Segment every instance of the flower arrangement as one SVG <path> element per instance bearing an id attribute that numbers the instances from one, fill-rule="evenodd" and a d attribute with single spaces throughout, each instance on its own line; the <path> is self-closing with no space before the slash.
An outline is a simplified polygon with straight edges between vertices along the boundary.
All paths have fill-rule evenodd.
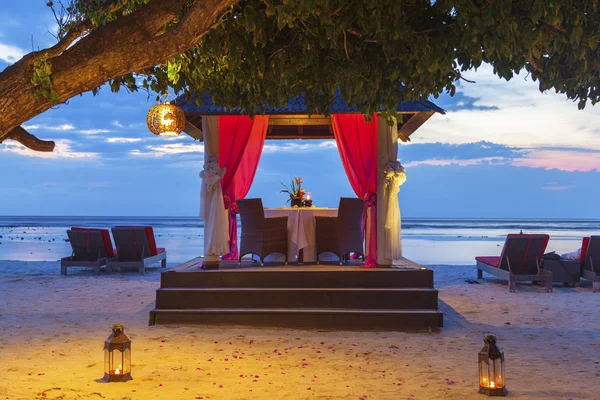
<path id="1" fill-rule="evenodd" d="M 290 202 L 292 207 L 296 206 L 298 207 L 302 205 L 302 201 L 306 193 L 304 188 L 302 188 L 302 177 L 294 177 L 291 182 L 291 184 L 289 187 L 284 184 L 280 182 L 285 189 L 280 191 L 280 193 L 286 193 L 290 196 L 286 203 Z"/>

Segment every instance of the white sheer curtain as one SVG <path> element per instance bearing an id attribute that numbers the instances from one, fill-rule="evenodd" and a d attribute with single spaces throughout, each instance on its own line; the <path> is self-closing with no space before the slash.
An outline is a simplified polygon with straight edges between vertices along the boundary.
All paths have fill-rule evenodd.
<path id="1" fill-rule="evenodd" d="M 218 116 L 202 116 L 202 128 L 204 139 L 204 169 L 199 173 L 202 180 L 201 189 L 200 218 L 204 220 L 204 244 L 205 262 L 219 262 L 219 256 L 229 253 L 228 214 L 224 207 L 222 188 L 220 182 L 225 173 L 225 169 L 219 167 L 218 158 L 219 143 Z"/>
<path id="2" fill-rule="evenodd" d="M 397 159 L 398 153 L 398 140 L 397 123 L 390 127 L 382 117 L 378 116 L 378 209 L 378 265 L 391 265 L 393 260 L 402 258 L 401 223 L 401 218 L 398 195 L 402 184 L 407 180 L 404 168 Z"/>

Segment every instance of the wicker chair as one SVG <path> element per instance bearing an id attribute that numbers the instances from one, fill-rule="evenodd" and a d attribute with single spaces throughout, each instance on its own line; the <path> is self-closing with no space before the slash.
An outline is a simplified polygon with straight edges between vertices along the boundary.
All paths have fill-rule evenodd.
<path id="1" fill-rule="evenodd" d="M 288 256 L 288 234 L 287 227 L 288 217 L 283 217 L 265 218 L 262 200 L 258 198 L 256 199 L 238 199 L 237 203 L 240 215 L 242 227 L 241 240 L 239 256 L 240 264 L 243 256 L 249 254 L 257 255 L 260 260 L 261 266 L 264 265 L 264 258 L 273 253 L 281 253 L 285 255 L 285 263 L 287 266 Z"/>
<path id="2" fill-rule="evenodd" d="M 340 265 L 347 259 L 350 252 L 359 253 L 362 257 L 364 263 L 364 254 L 362 230 L 361 226 L 364 207 L 364 203 L 362 199 L 354 198 L 340 198 L 338 217 L 327 217 L 319 216 L 315 217 L 316 227 L 316 251 L 317 265 L 319 262 L 319 255 L 324 252 L 332 252 L 340 258 Z"/>

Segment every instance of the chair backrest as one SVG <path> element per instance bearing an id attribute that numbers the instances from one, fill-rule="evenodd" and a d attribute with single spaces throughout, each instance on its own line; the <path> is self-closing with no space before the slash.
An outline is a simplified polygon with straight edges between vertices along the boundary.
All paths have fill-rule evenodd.
<path id="1" fill-rule="evenodd" d="M 265 218 L 264 213 L 264 207 L 260 198 L 252 198 L 250 199 L 242 199 L 236 200 L 240 216 L 241 221 L 242 235 L 246 235 L 250 234 L 259 233 L 263 227 L 263 222 Z"/>
<path id="2" fill-rule="evenodd" d="M 582 240 L 582 245 L 580 254 L 579 259 L 580 264 L 584 265 L 585 258 L 589 244 L 590 240 L 590 237 L 584 237 Z"/>
<path id="3" fill-rule="evenodd" d="M 71 230 L 74 231 L 93 231 L 100 232 L 101 236 L 103 240 L 106 253 L 109 257 L 113 257 L 116 255 L 114 250 L 108 229 L 95 228 L 79 227 L 72 227 Z"/>
<path id="4" fill-rule="evenodd" d="M 156 241 L 152 226 L 116 226 L 113 228 L 139 229 L 143 229 L 145 233 L 148 247 L 151 256 L 154 256 L 158 254 L 158 250 L 157 248 Z"/>
<path id="5" fill-rule="evenodd" d="M 364 255 L 364 251 L 362 231 L 362 218 L 365 205 L 363 200 L 358 198 L 340 198 L 338 213 L 338 233 L 344 250 L 350 249 L 363 255 Z"/>
<path id="6" fill-rule="evenodd" d="M 74 257 L 78 261 L 95 261 L 101 258 L 107 258 L 104 241 L 100 232 L 96 231 L 82 230 L 67 230 L 67 234 L 72 248 Z"/>
<path id="7" fill-rule="evenodd" d="M 513 268 L 513 273 L 527 275 L 534 275 L 539 273 L 539 269 L 538 266 L 541 261 L 549 240 L 549 235 L 545 234 L 531 234 L 528 247 L 519 269 L 515 272 Z"/>
<path id="8" fill-rule="evenodd" d="M 587 270 L 593 271 L 600 274 L 600 236 L 591 236 L 589 242 L 586 253 L 583 265 L 583 268 Z"/>
<path id="9" fill-rule="evenodd" d="M 145 227 L 112 227 L 112 232 L 117 250 L 118 261 L 138 261 L 151 256 Z"/>
<path id="10" fill-rule="evenodd" d="M 526 253 L 530 240 L 530 235 L 526 234 L 509 234 L 506 239 L 504 245 L 501 255 L 501 260 L 498 268 L 509 271 L 509 262 L 510 264 L 510 270 L 514 273 L 519 271 Z"/>
<path id="11" fill-rule="evenodd" d="M 339 226 L 342 232 L 346 230 L 355 231 L 362 231 L 362 217 L 364 209 L 364 200 L 357 198 L 340 198 L 338 213 Z"/>

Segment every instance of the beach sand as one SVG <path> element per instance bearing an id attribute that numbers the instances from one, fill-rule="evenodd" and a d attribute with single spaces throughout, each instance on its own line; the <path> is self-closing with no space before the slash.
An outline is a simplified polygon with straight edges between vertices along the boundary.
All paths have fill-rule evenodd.
<path id="1" fill-rule="evenodd" d="M 94 276 L 90 270 L 69 270 L 69 276 L 60 276 L 58 262 L 0 261 L 0 399 L 370 399 L 478 399 L 477 355 L 486 334 L 495 333 L 506 358 L 507 386 L 513 399 L 598 399 L 600 391 L 600 293 L 592 293 L 589 281 L 580 288 L 555 286 L 554 293 L 546 294 L 541 286 L 519 285 L 516 293 L 509 293 L 505 282 L 490 277 L 477 284 L 467 284 L 464 279 L 476 277 L 475 267 L 433 266 L 445 325 L 439 334 L 416 334 L 385 332 L 331 332 L 233 327 L 222 328 L 193 326 L 148 326 L 148 315 L 153 306 L 159 282 L 159 268 L 149 269 L 145 276 L 129 273 Z M 105 383 L 100 380 L 103 375 L 103 344 L 113 323 L 123 323 L 132 342 L 132 381 L 125 383 Z"/>

